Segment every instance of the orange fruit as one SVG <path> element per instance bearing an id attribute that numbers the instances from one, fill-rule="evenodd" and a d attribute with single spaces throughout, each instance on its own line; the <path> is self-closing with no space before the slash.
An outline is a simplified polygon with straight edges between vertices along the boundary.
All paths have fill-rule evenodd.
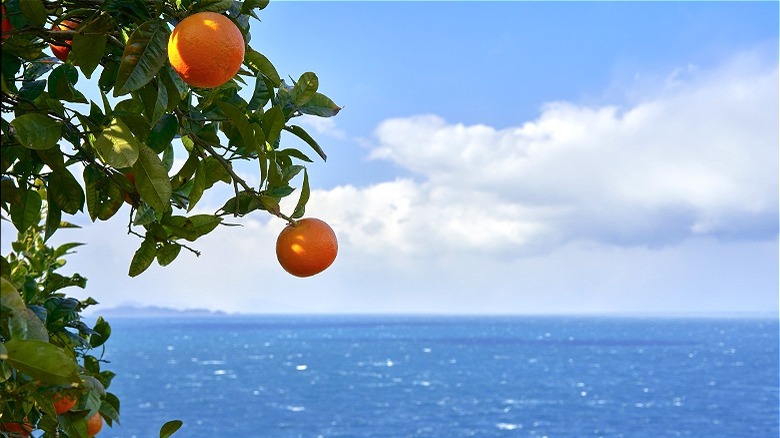
<path id="1" fill-rule="evenodd" d="M 11 433 L 11 436 L 18 436 L 29 437 L 32 430 L 32 426 L 26 419 L 24 423 L 16 422 L 6 422 L 0 423 L 0 432 L 7 432 Z"/>
<path id="2" fill-rule="evenodd" d="M 9 32 L 13 30 L 13 27 L 8 18 L 5 5 L 3 3 L 2 8 L 2 39 L 8 38 L 10 36 L 5 32 Z"/>
<path id="3" fill-rule="evenodd" d="M 213 12 L 200 12 L 187 17 L 176 26 L 170 36 L 168 44 L 168 58 L 171 65 L 184 82 L 194 87 L 209 88 L 217 87 L 229 81 L 239 70 L 244 58 L 245 48 L 245 42 L 240 30 L 230 19 L 223 15 Z"/>
<path id="4" fill-rule="evenodd" d="M 64 62 L 66 62 L 71 49 L 72 40 L 66 40 L 65 43 L 67 46 L 56 45 L 50 43 L 49 45 L 51 49 L 53 54 L 59 59 Z M 77 28 L 79 24 L 79 22 L 68 19 L 61 22 L 57 27 L 61 30 L 73 30 Z"/>
<path id="5" fill-rule="evenodd" d="M 53 402 L 55 411 L 58 415 L 69 411 L 75 406 L 77 402 L 77 398 L 70 394 L 64 393 L 56 393 L 53 398 Z"/>
<path id="6" fill-rule="evenodd" d="M 276 252 L 278 261 L 287 272 L 297 277 L 308 277 L 321 272 L 330 266 L 336 258 L 338 247 L 336 235 L 330 226 L 323 221 L 315 218 L 308 218 L 300 220 L 293 224 L 288 224 L 279 234 L 276 245 Z"/>
<path id="7" fill-rule="evenodd" d="M 87 433 L 89 437 L 93 437 L 101 431 L 103 424 L 103 419 L 99 413 L 96 413 L 90 417 L 86 420 L 87 424 Z"/>

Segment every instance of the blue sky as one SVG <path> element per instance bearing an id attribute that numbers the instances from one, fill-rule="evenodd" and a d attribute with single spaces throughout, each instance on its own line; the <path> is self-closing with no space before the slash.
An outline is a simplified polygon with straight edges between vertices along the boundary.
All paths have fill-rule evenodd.
<path id="1" fill-rule="evenodd" d="M 698 314 L 732 312 L 778 312 L 778 3 L 393 2 L 272 2 L 253 25 L 251 45 L 271 59 L 282 74 L 296 78 L 305 71 L 317 72 L 321 90 L 346 108 L 335 118 L 301 120 L 328 152 L 328 162 L 309 166 L 313 191 L 307 213 L 330 222 L 339 236 L 340 254 L 330 270 L 309 279 L 290 278 L 276 263 L 273 247 L 282 222 L 259 214 L 241 221 L 243 227 L 223 228 L 194 245 L 204 253 L 199 259 L 185 253 L 168 268 L 153 267 L 137 279 L 124 276 L 138 240 L 124 234 L 125 219 L 94 225 L 84 222 L 87 233 L 57 236 L 88 241 L 68 265 L 90 278 L 89 293 L 106 306 L 130 303 L 254 312 Z M 225 199 L 211 194 L 198 204 L 201 211 L 214 211 Z M 257 172 L 252 165 L 239 169 L 250 180 Z"/>

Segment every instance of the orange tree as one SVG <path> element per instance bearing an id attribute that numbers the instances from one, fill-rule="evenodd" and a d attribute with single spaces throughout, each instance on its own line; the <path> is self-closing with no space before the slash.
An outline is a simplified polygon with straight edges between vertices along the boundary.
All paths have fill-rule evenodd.
<path id="1" fill-rule="evenodd" d="M 71 227 L 67 217 L 85 213 L 93 221 L 114 219 L 124 203 L 130 203 L 128 232 L 139 238 L 139 246 L 130 259 L 129 276 L 139 275 L 155 262 L 163 266 L 172 263 L 183 249 L 197 253 L 190 243 L 220 227 L 227 216 L 242 216 L 259 210 L 280 218 L 294 227 L 304 214 L 309 195 L 309 177 L 305 166 L 312 152 L 324 160 L 326 156 L 319 144 L 293 120 L 300 115 L 335 116 L 341 108 L 318 90 L 318 77 L 309 71 L 285 82 L 271 62 L 249 44 L 251 19 L 268 4 L 268 0 L 165 0 L 9 0 L 2 3 L 2 108 L 0 162 L 2 170 L 0 208 L 20 234 L 9 255 L 0 258 L 2 293 L 0 308 L 0 435 L 25 436 L 30 428 L 44 431 L 44 436 L 88 437 L 87 421 L 97 412 L 110 425 L 119 419 L 119 399 L 106 390 L 114 374 L 102 368 L 102 350 L 111 326 L 100 318 L 91 328 L 82 321 L 81 312 L 96 301 L 68 298 L 62 290 L 68 287 L 84 287 L 86 280 L 78 274 L 68 276 L 57 273 L 73 244 L 51 247 L 46 241 L 62 227 Z M 205 193 L 221 184 L 228 188 L 222 206 L 211 214 L 191 212 Z M 245 160 L 259 167 L 259 177 L 250 182 L 240 177 L 233 166 Z M 293 195 L 298 196 L 292 211 L 282 212 L 280 200 Z M 160 436 L 169 436 L 181 423 L 173 421 L 164 426 Z M 297 137 L 294 147 L 281 144 Z M 175 158 L 184 165 L 173 168 Z"/>

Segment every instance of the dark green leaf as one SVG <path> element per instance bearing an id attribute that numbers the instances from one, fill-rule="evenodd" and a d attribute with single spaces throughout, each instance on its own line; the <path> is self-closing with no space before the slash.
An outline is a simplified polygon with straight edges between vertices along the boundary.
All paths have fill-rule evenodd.
<path id="1" fill-rule="evenodd" d="M 193 184 L 189 196 L 189 204 L 187 210 L 188 212 L 192 210 L 197 202 L 200 200 L 206 187 L 206 170 L 204 161 L 200 161 L 197 166 L 193 180 Z"/>
<path id="2" fill-rule="evenodd" d="M 291 125 L 289 126 L 285 126 L 284 129 L 292 133 L 304 141 L 315 150 L 315 151 L 324 161 L 327 160 L 327 156 L 316 141 L 302 128 L 296 125 Z"/>
<path id="3" fill-rule="evenodd" d="M 19 96 L 25 99 L 32 101 L 38 98 L 42 94 L 46 87 L 46 80 L 35 80 L 33 81 L 25 82 L 19 91 Z"/>
<path id="4" fill-rule="evenodd" d="M 85 201 L 84 194 L 80 184 L 70 172 L 66 169 L 60 169 L 52 172 L 49 177 L 48 192 L 48 200 L 54 203 L 63 211 L 69 214 L 74 214 L 82 209 Z"/>
<path id="5" fill-rule="evenodd" d="M 165 423 L 162 427 L 160 431 L 160 438 L 168 438 L 176 432 L 184 423 L 180 420 L 173 420 Z"/>
<path id="6" fill-rule="evenodd" d="M 133 171 L 136 181 L 136 187 L 142 199 L 157 211 L 164 212 L 171 209 L 170 200 L 172 192 L 172 186 L 165 168 L 158 155 L 148 147 L 142 145 L 138 159 L 133 166 Z"/>
<path id="7" fill-rule="evenodd" d="M 316 75 L 312 72 L 306 72 L 300 76 L 299 80 L 295 84 L 292 90 L 293 105 L 296 107 L 300 107 L 306 104 L 314 95 L 317 91 L 319 83 Z"/>
<path id="8" fill-rule="evenodd" d="M 239 132 L 244 143 L 248 147 L 252 147 L 256 142 L 253 130 L 244 112 L 236 107 L 227 103 L 220 101 L 215 101 L 215 103 Z"/>
<path id="9" fill-rule="evenodd" d="M 329 98 L 321 93 L 317 92 L 310 99 L 307 103 L 299 107 L 298 106 L 298 111 L 304 114 L 314 115 L 322 117 L 331 117 L 336 115 L 342 109 Z"/>
<path id="10" fill-rule="evenodd" d="M 170 33 L 166 22 L 162 20 L 153 20 L 146 22 L 140 26 L 131 34 L 125 47 L 118 73 L 114 90 L 114 97 L 137 90 L 152 80 L 163 66 L 167 58 L 167 44 Z"/>
<path id="11" fill-rule="evenodd" d="M 52 344 L 44 341 L 11 339 L 4 343 L 8 354 L 8 362 L 11 366 L 35 379 L 51 385 L 75 383 L 81 383 L 75 360 L 70 357 L 61 349 Z"/>
<path id="12" fill-rule="evenodd" d="M 74 65 L 79 66 L 86 77 L 90 78 L 92 73 L 99 64 L 105 52 L 107 40 L 107 35 L 115 26 L 114 21 L 110 15 L 106 13 L 101 13 L 97 18 L 88 22 L 81 26 L 78 33 L 74 36 L 71 44 L 72 48 L 70 56 Z"/>
<path id="13" fill-rule="evenodd" d="M 232 5 L 232 0 L 201 0 L 193 5 L 191 13 L 204 12 L 214 12 L 221 13 L 227 11 Z"/>
<path id="14" fill-rule="evenodd" d="M 48 241 L 48 240 L 56 231 L 60 227 L 61 223 L 61 212 L 60 208 L 53 204 L 49 204 L 47 207 L 46 217 L 44 238 L 44 242 Z"/>
<path id="15" fill-rule="evenodd" d="M 10 204 L 10 213 L 12 221 L 19 232 L 25 232 L 30 226 L 38 223 L 40 219 L 42 202 L 41 195 L 36 191 L 22 188 L 19 192 L 19 203 Z"/>
<path id="16" fill-rule="evenodd" d="M 103 344 L 107 341 L 111 334 L 111 328 L 108 322 L 105 321 L 102 316 L 98 318 L 93 329 L 95 333 L 90 336 L 90 345 L 94 348 L 99 346 Z"/>
<path id="17" fill-rule="evenodd" d="M 157 248 L 154 238 L 147 235 L 138 249 L 133 256 L 129 270 L 129 276 L 134 277 L 145 271 L 155 259 Z"/>
<path id="18" fill-rule="evenodd" d="M 37 113 L 27 113 L 13 119 L 10 124 L 15 131 L 15 135 L 18 141 L 24 146 L 31 149 L 47 149 L 55 146 L 61 137 L 61 133 L 62 123 L 43 114 Z"/>
<path id="19" fill-rule="evenodd" d="M 183 238 L 189 241 L 194 241 L 198 238 L 210 232 L 218 226 L 222 220 L 220 217 L 211 215 L 202 214 L 200 215 L 195 215 L 189 218 L 181 216 L 172 216 L 162 223 L 173 235 Z"/>
<path id="20" fill-rule="evenodd" d="M 273 106 L 263 114 L 262 126 L 266 141 L 270 145 L 274 145 L 285 125 L 285 118 L 281 108 L 278 106 Z"/>
<path id="21" fill-rule="evenodd" d="M 65 63 L 53 69 L 48 78 L 48 91 L 51 97 L 55 99 L 65 100 L 70 102 L 83 103 L 89 103 L 84 95 L 74 87 L 78 80 L 78 71 L 73 65 Z"/>
<path id="22" fill-rule="evenodd" d="M 271 62 L 262 54 L 249 47 L 245 54 L 244 62 L 250 69 L 256 73 L 260 73 L 264 75 L 273 82 L 274 87 L 278 87 L 282 82 L 280 77 L 277 71 Z"/>
<path id="23" fill-rule="evenodd" d="M 241 7 L 241 14 L 247 14 L 251 13 L 255 9 L 261 10 L 265 8 L 269 4 L 269 0 L 245 0 Z"/>
<path id="24" fill-rule="evenodd" d="M 106 176 L 93 165 L 86 166 L 83 174 L 85 185 L 87 210 L 92 221 L 97 219 L 106 220 L 113 216 L 120 208 L 123 204 L 126 192 L 119 183 Z"/>
<path id="25" fill-rule="evenodd" d="M 303 184 L 300 195 L 299 200 L 291 217 L 295 219 L 303 217 L 305 211 L 305 207 L 309 199 L 310 195 L 310 189 L 308 175 L 306 170 L 304 168 L 304 177 Z"/>
<path id="26" fill-rule="evenodd" d="M 21 0 L 20 5 L 21 11 L 30 24 L 34 26 L 41 26 L 46 23 L 46 21 L 48 14 L 45 6 L 41 0 Z"/>

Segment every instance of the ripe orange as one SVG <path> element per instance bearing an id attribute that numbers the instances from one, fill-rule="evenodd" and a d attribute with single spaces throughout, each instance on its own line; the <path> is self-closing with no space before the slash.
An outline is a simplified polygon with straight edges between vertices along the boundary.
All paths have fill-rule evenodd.
<path id="1" fill-rule="evenodd" d="M 71 49 L 72 40 L 66 40 L 65 43 L 68 46 L 62 46 L 53 44 L 49 44 L 53 54 L 59 59 L 64 62 L 66 62 Z M 61 30 L 73 30 L 77 28 L 79 24 L 79 22 L 68 19 L 61 22 L 57 27 Z"/>
<path id="2" fill-rule="evenodd" d="M 96 413 L 90 417 L 86 420 L 87 424 L 87 433 L 89 437 L 93 437 L 101 431 L 103 424 L 103 419 L 99 413 Z"/>
<path id="3" fill-rule="evenodd" d="M 76 404 L 78 400 L 77 398 L 70 394 L 64 393 L 56 393 L 53 398 L 53 402 L 56 414 L 62 414 L 72 409 Z"/>
<path id="4" fill-rule="evenodd" d="M 231 20 L 223 15 L 213 12 L 200 12 L 187 17 L 175 27 L 169 39 L 168 46 L 168 56 L 171 66 L 186 83 L 194 87 L 211 88 L 217 87 L 229 81 L 239 70 L 244 58 L 245 48 L 245 42 L 240 30 Z"/>
<path id="5" fill-rule="evenodd" d="M 3 4 L 2 7 L 2 29 L 1 27 L 2 33 L 2 39 L 7 39 L 10 35 L 6 33 L 12 31 L 13 27 L 8 18 L 7 15 L 5 4 Z"/>
<path id="6" fill-rule="evenodd" d="M 276 247 L 277 258 L 282 267 L 290 274 L 300 277 L 308 277 L 321 272 L 330 266 L 336 258 L 338 247 L 336 235 L 330 226 L 323 221 L 315 218 L 306 218 L 298 221 L 294 224 L 287 225 L 278 236 Z"/>
<path id="7" fill-rule="evenodd" d="M 32 426 L 26 419 L 24 423 L 14 422 L 6 422 L 0 423 L 0 432 L 8 432 L 16 435 L 11 436 L 18 436 L 29 437 L 32 430 Z"/>

